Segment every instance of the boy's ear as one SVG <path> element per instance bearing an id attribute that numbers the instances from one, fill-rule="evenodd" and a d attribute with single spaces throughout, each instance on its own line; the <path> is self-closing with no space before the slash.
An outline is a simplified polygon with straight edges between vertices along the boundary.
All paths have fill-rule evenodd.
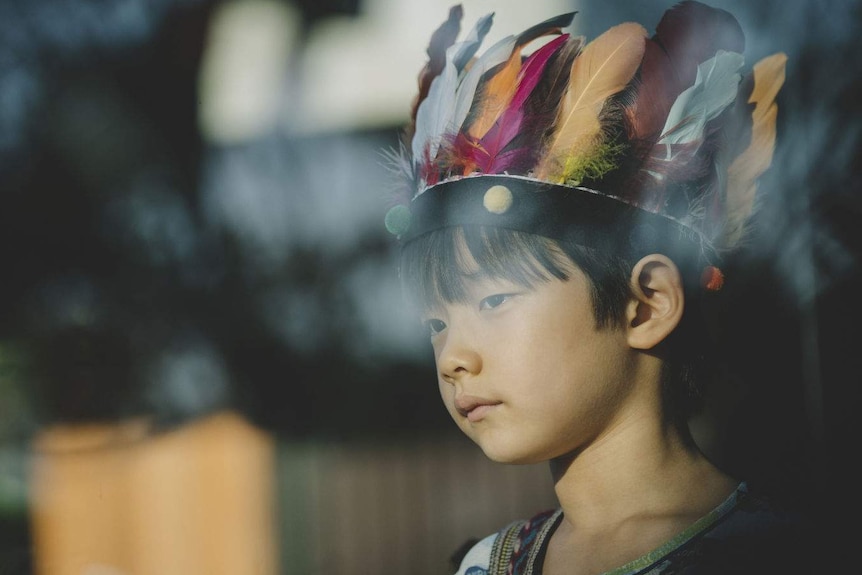
<path id="1" fill-rule="evenodd" d="M 638 261 L 633 268 L 630 279 L 632 295 L 626 310 L 627 326 L 627 339 L 630 346 L 636 349 L 651 349 L 666 339 L 677 326 L 681 320 L 684 308 L 684 295 L 682 278 L 678 268 L 671 259 L 661 254 L 649 254 Z"/>

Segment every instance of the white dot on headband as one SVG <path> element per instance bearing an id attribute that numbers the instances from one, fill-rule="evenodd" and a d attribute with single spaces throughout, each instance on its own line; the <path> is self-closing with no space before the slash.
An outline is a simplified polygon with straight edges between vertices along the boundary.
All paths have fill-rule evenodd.
<path id="1" fill-rule="evenodd" d="M 513 202 L 513 196 L 511 191 L 506 187 L 502 185 L 495 185 L 486 190 L 483 200 L 483 205 L 489 212 L 497 214 L 505 213 L 511 206 Z"/>

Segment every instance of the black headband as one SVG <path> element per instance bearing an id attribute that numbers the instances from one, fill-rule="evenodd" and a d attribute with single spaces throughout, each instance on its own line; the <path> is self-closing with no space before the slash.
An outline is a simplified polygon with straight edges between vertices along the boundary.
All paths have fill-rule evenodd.
<path id="1" fill-rule="evenodd" d="M 673 219 L 640 209 L 625 202 L 588 188 L 562 186 L 518 176 L 483 175 L 452 180 L 430 187 L 411 202 L 409 227 L 400 237 L 402 244 L 441 228 L 461 226 L 489 226 L 514 230 L 587 246 L 644 255 L 656 251 L 667 254 L 680 265 L 700 267 L 716 262 L 717 257 L 699 233 Z"/>

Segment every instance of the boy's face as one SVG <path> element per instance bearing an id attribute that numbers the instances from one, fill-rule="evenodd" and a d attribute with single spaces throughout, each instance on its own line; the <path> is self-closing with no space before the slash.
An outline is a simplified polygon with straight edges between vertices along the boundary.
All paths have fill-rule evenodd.
<path id="1" fill-rule="evenodd" d="M 438 382 L 444 403 L 457 425 L 495 461 L 515 463 L 534 463 L 569 454 L 599 436 L 630 412 L 634 375 L 634 353 L 627 344 L 623 328 L 596 329 L 587 277 L 573 265 L 568 282 L 553 278 L 528 289 L 510 281 L 479 276 L 468 281 L 469 296 L 466 303 L 442 303 L 423 314 L 431 335 L 438 372 Z"/>

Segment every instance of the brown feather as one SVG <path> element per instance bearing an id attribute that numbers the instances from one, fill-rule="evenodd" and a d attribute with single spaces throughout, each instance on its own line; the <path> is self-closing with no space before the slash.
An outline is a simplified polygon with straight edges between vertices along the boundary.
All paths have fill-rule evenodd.
<path id="1" fill-rule="evenodd" d="M 416 116 L 419 106 L 426 97 L 433 79 L 441 73 L 445 64 L 445 57 L 446 51 L 455 41 L 460 31 L 460 24 L 463 14 L 462 6 L 458 4 L 450 8 L 447 20 L 438 27 L 432 35 L 426 51 L 429 59 L 418 75 L 417 81 L 419 89 L 411 104 L 410 120 L 404 138 L 408 145 L 412 137 L 415 126 Z"/>
<path id="2" fill-rule="evenodd" d="M 679 94 L 694 83 L 698 65 L 713 56 L 719 49 L 741 53 L 744 49 L 744 36 L 739 23 L 729 12 L 692 1 L 685 1 L 677 4 L 665 12 L 656 28 L 654 36 L 648 40 L 639 77 L 637 98 L 626 114 L 632 140 L 650 140 L 658 137 L 673 103 Z"/>

